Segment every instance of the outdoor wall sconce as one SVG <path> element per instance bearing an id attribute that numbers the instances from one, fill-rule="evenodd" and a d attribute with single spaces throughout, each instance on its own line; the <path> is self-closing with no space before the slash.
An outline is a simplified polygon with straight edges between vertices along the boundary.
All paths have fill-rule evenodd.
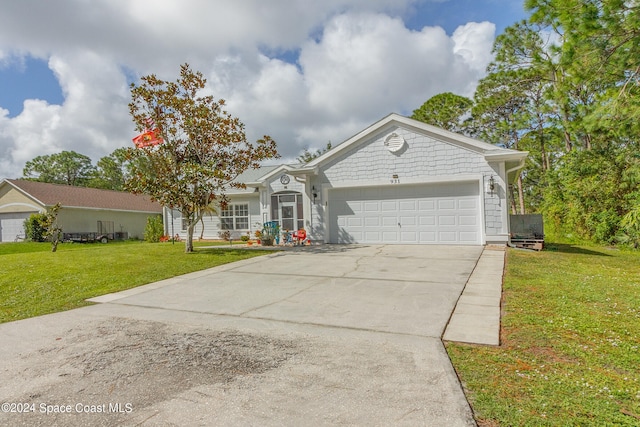
<path id="1" fill-rule="evenodd" d="M 313 200 L 314 204 L 316 202 L 316 198 L 318 197 L 317 191 L 315 187 L 316 186 L 312 186 L 312 192 Z"/>
<path id="2" fill-rule="evenodd" d="M 487 193 L 488 193 L 493 195 L 496 188 L 496 184 L 495 180 L 493 176 L 490 176 L 487 186 Z"/>

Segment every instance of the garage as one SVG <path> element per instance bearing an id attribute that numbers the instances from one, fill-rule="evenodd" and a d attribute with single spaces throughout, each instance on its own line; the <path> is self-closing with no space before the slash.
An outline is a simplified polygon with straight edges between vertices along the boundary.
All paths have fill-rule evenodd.
<path id="1" fill-rule="evenodd" d="M 24 228 L 24 222 L 32 213 L 0 213 L 0 242 L 15 242 L 18 235 L 24 237 L 25 233 Z"/>
<path id="2" fill-rule="evenodd" d="M 478 181 L 437 184 L 403 185 L 333 189 L 329 193 L 329 226 L 331 243 L 391 244 L 460 244 L 473 245 L 482 244 L 480 202 L 480 186 Z"/>

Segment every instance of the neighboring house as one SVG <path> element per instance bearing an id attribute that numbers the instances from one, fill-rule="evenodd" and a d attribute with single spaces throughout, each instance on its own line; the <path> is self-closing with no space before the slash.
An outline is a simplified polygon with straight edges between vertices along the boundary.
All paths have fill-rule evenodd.
<path id="1" fill-rule="evenodd" d="M 194 233 L 194 238 L 217 239 L 221 231 L 229 230 L 235 238 L 261 229 L 265 221 L 278 221 L 282 229 L 295 230 L 304 227 L 313 242 L 336 243 L 455 244 L 478 245 L 507 242 L 509 238 L 508 203 L 508 186 L 513 183 L 528 153 L 498 147 L 395 114 L 391 114 L 306 164 L 273 166 L 247 171 L 238 178 L 248 188 L 229 192 L 229 205 L 203 218 L 204 228 L 199 223 Z M 186 232 L 179 211 L 164 210 L 167 234 L 184 236 Z"/>
<path id="2" fill-rule="evenodd" d="M 115 191 L 46 183 L 24 180 L 11 180 L 7 179 L 0 182 L 0 242 L 15 241 L 18 235 L 24 237 L 24 221 L 33 213 L 42 212 L 60 202 L 61 208 L 58 215 L 58 223 L 64 233 L 98 233 L 111 234 L 120 238 L 143 238 L 147 217 L 162 214 L 162 207 L 158 204 L 150 201 L 148 197 Z"/>

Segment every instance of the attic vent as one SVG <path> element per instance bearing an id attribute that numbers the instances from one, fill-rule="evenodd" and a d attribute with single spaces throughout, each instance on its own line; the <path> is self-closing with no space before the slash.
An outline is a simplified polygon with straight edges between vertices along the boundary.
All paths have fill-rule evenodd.
<path id="1" fill-rule="evenodd" d="M 396 152 L 402 149 L 406 143 L 403 137 L 400 136 L 395 133 L 393 133 L 385 138 L 384 145 L 391 153 Z"/>

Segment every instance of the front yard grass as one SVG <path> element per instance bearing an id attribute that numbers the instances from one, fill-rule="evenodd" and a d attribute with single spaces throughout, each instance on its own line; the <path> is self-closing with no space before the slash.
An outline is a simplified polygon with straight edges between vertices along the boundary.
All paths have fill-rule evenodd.
<path id="1" fill-rule="evenodd" d="M 574 247 L 567 245 L 551 245 L 547 250 L 540 252 L 509 250 L 504 284 L 501 347 L 487 347 L 448 343 L 447 351 L 462 382 L 480 426 L 605 426 L 609 425 L 640 426 L 640 253 L 595 247 Z"/>
<path id="2" fill-rule="evenodd" d="M 0 323 L 7 322 L 88 305 L 85 299 L 130 288 L 191 272 L 268 253 L 264 251 L 251 251 L 229 248 L 198 248 L 191 254 L 184 254 L 184 243 L 166 243 L 154 244 L 139 242 L 113 242 L 106 244 L 59 244 L 57 253 L 52 253 L 50 243 L 4 243 L 0 245 Z"/>

